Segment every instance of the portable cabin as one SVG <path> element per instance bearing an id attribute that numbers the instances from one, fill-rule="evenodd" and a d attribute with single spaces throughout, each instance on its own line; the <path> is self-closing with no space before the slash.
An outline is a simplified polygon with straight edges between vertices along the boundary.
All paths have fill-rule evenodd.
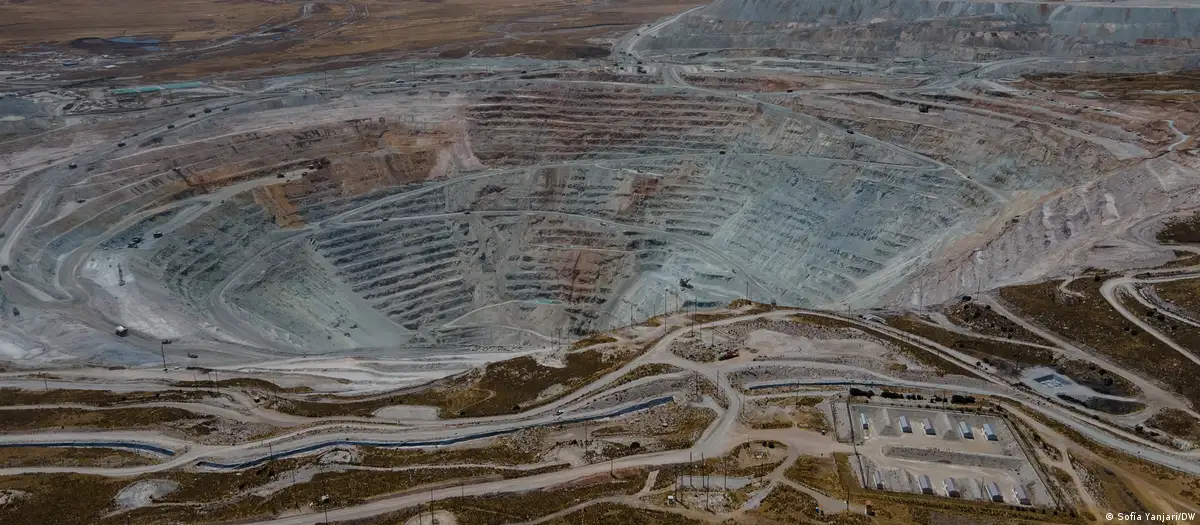
<path id="1" fill-rule="evenodd" d="M 968 439 L 973 439 L 973 435 L 972 431 L 970 427 L 966 422 L 960 421 L 959 424 L 959 429 L 961 434 L 963 438 Z"/>
<path id="2" fill-rule="evenodd" d="M 918 477 L 918 483 L 922 493 L 925 494 L 933 494 L 933 490 L 931 482 L 928 476 L 923 474 Z"/>
<path id="3" fill-rule="evenodd" d="M 948 496 L 954 498 L 961 497 L 961 494 L 953 478 L 946 478 L 944 481 L 944 487 Z"/>
<path id="4" fill-rule="evenodd" d="M 1003 498 L 1002 493 L 997 483 L 993 481 L 991 481 L 986 484 L 986 489 L 990 499 L 994 502 L 1003 502 Z"/>
<path id="5" fill-rule="evenodd" d="M 924 431 L 926 435 L 936 435 L 936 431 L 934 427 L 929 419 L 925 419 L 923 422 Z"/>
<path id="6" fill-rule="evenodd" d="M 911 433 L 912 429 L 906 416 L 901 416 L 899 419 L 899 424 L 900 428 L 903 433 Z"/>

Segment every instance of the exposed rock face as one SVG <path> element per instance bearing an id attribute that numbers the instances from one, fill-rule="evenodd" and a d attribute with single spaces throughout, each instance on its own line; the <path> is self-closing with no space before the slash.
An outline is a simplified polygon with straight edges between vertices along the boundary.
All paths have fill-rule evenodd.
<path id="1" fill-rule="evenodd" d="M 0 254 L 24 295 L 1 298 L 0 332 L 15 334 L 13 355 L 33 355 L 42 347 L 124 363 L 133 340 L 89 341 L 118 322 L 149 338 L 182 337 L 294 353 L 370 349 L 391 355 L 415 347 L 539 342 L 556 335 L 617 326 L 667 310 L 717 304 L 748 295 L 757 300 L 835 308 L 935 303 L 969 291 L 1095 266 L 1106 267 L 1162 261 L 1171 255 L 1144 242 L 1158 215 L 1200 205 L 1193 129 L 1200 120 L 1181 92 L 1189 83 L 1152 77 L 1104 84 L 1048 73 L 1164 70 L 1196 65 L 1193 37 L 1200 9 L 1144 7 L 1127 4 L 998 3 L 860 0 L 840 2 L 722 0 L 674 20 L 633 43 L 650 72 L 638 77 L 664 84 L 592 81 L 615 76 L 599 67 L 573 81 L 546 74 L 488 76 L 479 69 L 465 82 L 425 89 L 376 88 L 329 97 L 300 90 L 248 97 L 234 110 L 209 116 L 93 154 L 76 169 L 48 168 L 13 182 L 4 211 L 22 231 Z M 115 134 L 103 120 L 47 135 L 47 144 L 86 144 Z M 0 159 L 31 170 L 28 150 L 0 144 Z M 145 118 L 175 122 L 156 108 Z M 50 114 L 30 105 L 23 114 Z"/>
<path id="2" fill-rule="evenodd" d="M 853 0 L 845 2 L 813 2 L 798 0 L 721 0 L 667 27 L 649 46 L 662 52 L 681 53 L 689 49 L 713 50 L 770 49 L 801 58 L 851 58 L 857 61 L 912 59 L 920 61 L 909 68 L 925 71 L 934 64 L 951 66 L 952 61 L 980 62 L 1022 59 L 1010 64 L 996 64 L 981 68 L 960 63 L 956 66 L 966 73 L 996 76 L 1012 75 L 1027 71 L 1154 71 L 1194 67 L 1197 56 L 1172 53 L 1163 46 L 1186 52 L 1200 45 L 1194 29 L 1200 21 L 1200 11 L 1192 4 L 1171 7 L 1133 2 L 1098 2 L 1076 5 L 1055 2 L 979 2 L 967 0 L 925 1 Z M 1098 59 L 1085 62 L 1067 60 L 1072 57 Z"/>

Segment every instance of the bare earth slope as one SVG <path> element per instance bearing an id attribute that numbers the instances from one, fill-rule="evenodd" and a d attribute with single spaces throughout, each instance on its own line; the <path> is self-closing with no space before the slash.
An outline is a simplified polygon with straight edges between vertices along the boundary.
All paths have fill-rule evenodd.
<path id="1" fill-rule="evenodd" d="M 933 304 L 966 292 L 1092 268 L 1162 264 L 1174 254 L 1149 241 L 1161 215 L 1197 207 L 1195 76 L 1144 73 L 1196 64 L 1190 30 L 1200 13 L 1193 4 L 900 2 L 750 2 L 722 0 L 612 38 L 611 58 L 561 63 L 519 58 L 432 60 L 250 81 L 203 81 L 131 94 L 96 85 L 27 89 L 33 80 L 15 74 L 3 102 L 17 116 L 0 122 L 0 158 L 7 186 L 3 206 L 3 356 L 28 363 L 76 357 L 128 364 L 156 363 L 161 339 L 172 339 L 169 362 L 199 351 L 205 364 L 285 359 L 303 354 L 417 357 L 460 349 L 520 349 L 685 308 L 722 304 L 736 298 L 831 308 Z M 438 376 L 463 365 L 426 362 L 418 367 Z M 118 323 L 132 329 L 125 339 L 110 334 Z"/>

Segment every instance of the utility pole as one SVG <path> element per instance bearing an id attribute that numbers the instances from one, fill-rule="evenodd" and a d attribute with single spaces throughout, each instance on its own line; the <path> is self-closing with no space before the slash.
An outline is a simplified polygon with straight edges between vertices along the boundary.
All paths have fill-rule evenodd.
<path id="1" fill-rule="evenodd" d="M 162 359 L 164 373 L 168 370 L 165 358 L 165 344 L 160 340 L 160 352 Z"/>
<path id="2" fill-rule="evenodd" d="M 47 392 L 49 391 L 48 384 L 48 380 L 45 374 L 43 374 L 42 379 L 43 377 L 44 387 Z"/>

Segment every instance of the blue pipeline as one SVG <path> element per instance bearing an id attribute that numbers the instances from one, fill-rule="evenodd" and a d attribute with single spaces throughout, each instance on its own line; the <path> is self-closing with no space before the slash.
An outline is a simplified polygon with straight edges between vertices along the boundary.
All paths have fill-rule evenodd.
<path id="1" fill-rule="evenodd" d="M 0 448 L 27 447 L 64 448 L 72 447 L 79 448 L 103 448 L 128 449 L 154 453 L 167 456 L 174 456 L 175 452 L 172 450 L 148 444 L 125 442 L 91 441 L 73 441 L 71 442 L 53 442 L 31 443 L 0 443 Z"/>
<path id="2" fill-rule="evenodd" d="M 550 422 L 433 440 L 413 441 L 381 441 L 335 440 L 321 442 L 285 451 L 278 452 L 258 458 L 231 464 L 201 461 L 196 464 L 200 467 L 227 470 L 239 470 L 254 467 L 268 462 L 311 452 L 325 448 L 340 446 L 362 446 L 384 448 L 410 448 L 451 445 L 467 441 L 482 439 L 513 433 L 526 429 L 577 423 L 619 416 L 663 405 L 672 401 L 673 397 L 667 396 L 633 405 L 607 414 L 559 420 Z"/>

